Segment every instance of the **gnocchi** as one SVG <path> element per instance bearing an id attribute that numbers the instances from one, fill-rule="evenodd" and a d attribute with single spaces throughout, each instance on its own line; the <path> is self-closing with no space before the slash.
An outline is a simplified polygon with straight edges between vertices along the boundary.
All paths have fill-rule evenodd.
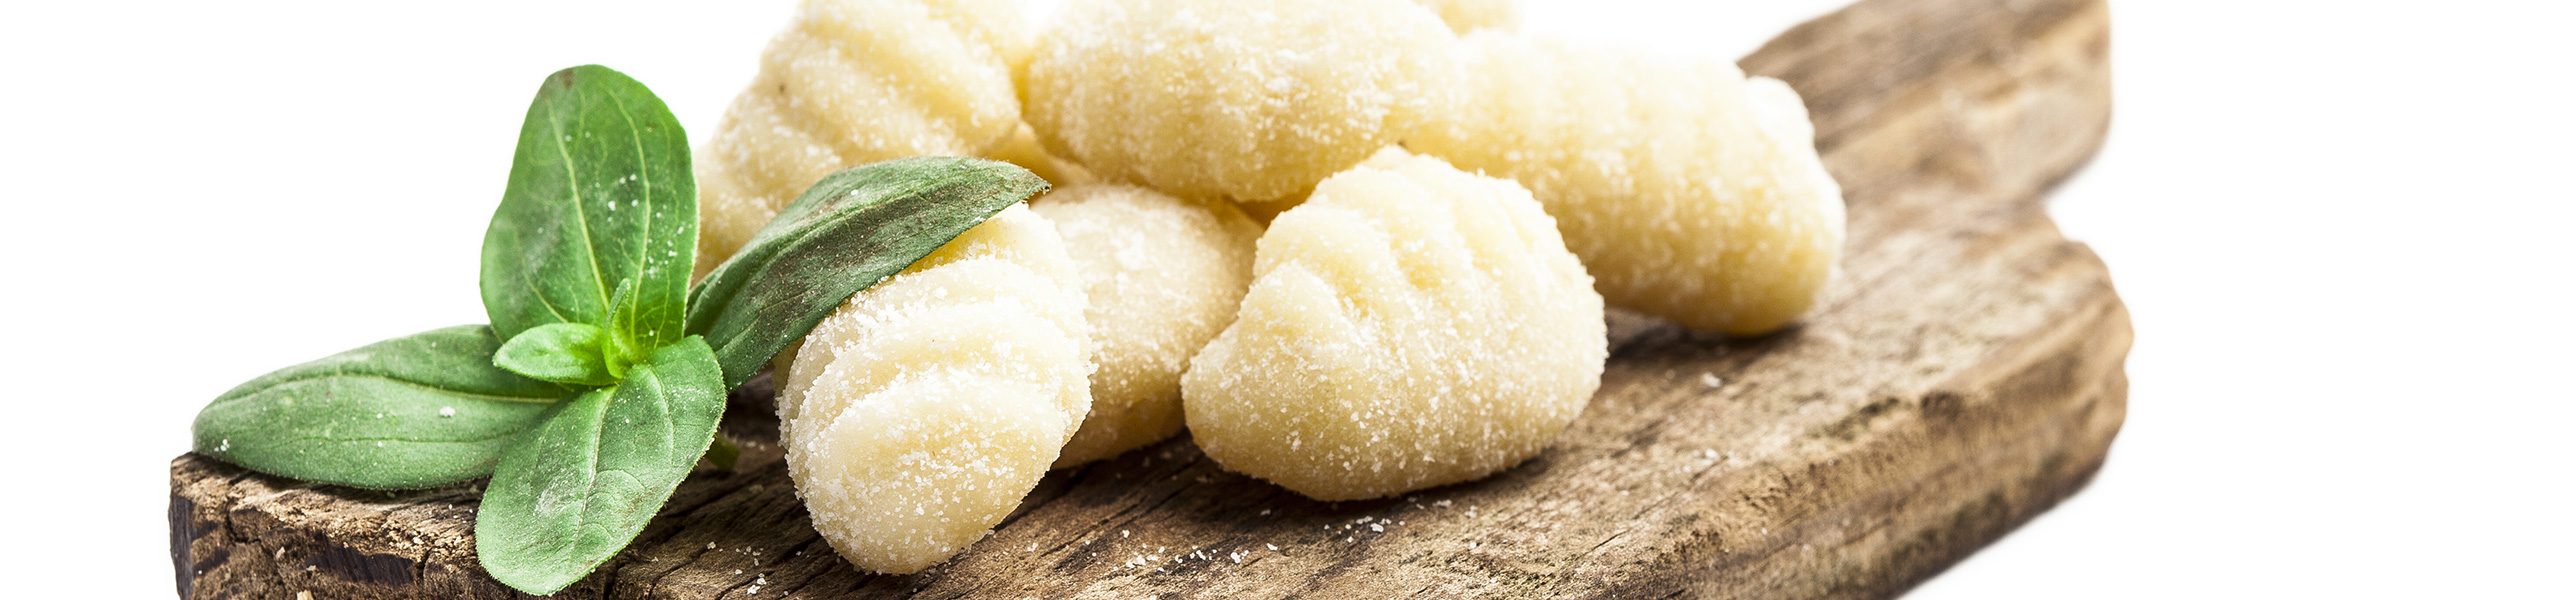
<path id="1" fill-rule="evenodd" d="M 1467 91 L 1463 105 L 1405 141 L 1414 151 L 1444 158 L 1457 167 L 1518 180 L 1546 204 L 1572 250 L 1583 259 L 1608 302 L 1666 317 L 1691 328 L 1745 335 L 1774 331 L 1810 308 L 1835 266 L 1845 232 L 1841 192 L 1814 151 L 1812 129 L 1802 102 L 1784 82 L 1746 77 L 1729 62 L 1677 58 L 1591 43 L 1481 31 L 1465 38 L 1459 47 Z"/>
<path id="2" fill-rule="evenodd" d="M 1259 477 L 1318 500 L 1361 500 L 1473 479 L 1508 468 L 1542 450 L 1579 414 L 1597 386 L 1607 351 L 1601 301 L 1589 277 L 1528 191 L 1508 181 L 1464 173 L 1439 160 L 1390 149 L 1317 185 L 1307 203 L 1278 216 L 1258 244 L 1252 284 L 1233 323 L 1200 351 L 1182 380 L 1185 416 L 1202 451 L 1229 469 Z"/>
<path id="3" fill-rule="evenodd" d="M 1025 83 L 1025 116 L 1053 153 L 1080 164 L 1104 180 L 1136 183 L 1185 198 L 1251 203 L 1296 200 L 1321 180 L 1407 135 L 1426 115 L 1448 110 L 1456 89 L 1440 82 L 1450 76 L 1455 36 L 1431 12 L 1408 0 L 1082 0 L 1062 6 L 1032 55 Z"/>
<path id="4" fill-rule="evenodd" d="M 1063 467 L 1099 460 L 1170 437 L 1184 427 L 1179 379 L 1194 354 L 1231 321 L 1251 279 L 1254 245 L 1263 228 L 1225 201 L 1194 202 L 1127 185 L 1063 186 L 1035 200 L 1031 209 L 1055 223 L 1085 285 L 1096 369 L 1092 379 L 1093 408 L 1054 464 Z"/>
<path id="5" fill-rule="evenodd" d="M 909 573 L 942 561 L 975 541 L 1014 509 L 1045 473 L 1090 407 L 1086 298 L 1064 245 L 1050 222 L 1018 205 L 977 226 L 891 278 L 853 295 L 779 361 L 777 402 L 789 470 L 817 530 L 850 563 L 883 573 Z"/>

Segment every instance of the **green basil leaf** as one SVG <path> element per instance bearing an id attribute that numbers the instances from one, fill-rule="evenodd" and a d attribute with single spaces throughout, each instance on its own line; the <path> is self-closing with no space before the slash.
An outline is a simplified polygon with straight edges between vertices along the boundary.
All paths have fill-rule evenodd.
<path id="1" fill-rule="evenodd" d="M 644 361 L 647 352 L 655 350 L 658 346 L 649 345 L 640 322 L 642 310 L 634 281 L 624 279 L 616 288 L 609 305 L 605 330 L 608 335 L 606 365 L 611 375 L 617 378 L 622 377 L 632 365 Z"/>
<path id="2" fill-rule="evenodd" d="M 548 77 L 525 116 L 504 198 L 488 228 L 482 249 L 481 295 L 494 328 L 503 339 L 551 322 L 605 325 L 612 292 L 620 281 L 635 280 L 639 312 L 633 316 L 640 349 L 654 349 L 682 337 L 683 307 L 697 235 L 697 197 L 685 132 L 662 101 L 639 82 L 605 67 L 591 65 L 562 70 Z"/>
<path id="3" fill-rule="evenodd" d="M 526 377 L 559 383 L 588 386 L 610 385 L 619 380 L 607 367 L 607 333 L 604 328 L 580 323 L 551 323 L 528 330 L 507 341 L 496 353 L 493 362 L 496 366 Z"/>
<path id="4" fill-rule="evenodd" d="M 220 395 L 199 413 L 193 425 L 195 451 L 257 471 L 329 484 L 388 489 L 432 487 L 489 475 L 510 437 L 534 423 L 551 402 L 571 396 L 571 388 L 522 377 L 492 365 L 501 343 L 488 326 L 475 325 L 434 330 L 381 342 L 263 375 Z"/>
<path id="5" fill-rule="evenodd" d="M 775 217 L 730 260 L 709 273 L 688 302 L 687 333 L 704 336 L 719 357 L 727 386 L 741 385 L 782 348 L 799 339 L 851 295 L 899 271 L 1003 209 L 1050 187 L 1028 171 L 1006 163 L 970 158 L 918 157 L 892 160 L 840 170 L 820 180 Z"/>
<path id="6" fill-rule="evenodd" d="M 477 548 L 484 568 L 500 581 L 529 594 L 547 595 L 574 583 L 628 544 L 652 518 L 709 447 L 727 400 L 715 357 L 701 338 L 689 337 L 653 352 L 646 362 L 634 366 L 620 384 L 556 404 L 543 420 L 510 443 L 485 493 L 475 526 Z"/>

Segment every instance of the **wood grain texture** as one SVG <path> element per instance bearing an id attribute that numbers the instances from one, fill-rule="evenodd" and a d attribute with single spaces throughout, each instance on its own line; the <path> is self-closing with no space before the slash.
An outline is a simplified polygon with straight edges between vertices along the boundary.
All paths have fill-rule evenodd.
<path id="1" fill-rule="evenodd" d="M 1184 437 L 1093 466 L 1052 472 L 1013 518 L 947 564 L 908 577 L 864 574 L 838 558 L 812 529 L 781 464 L 765 385 L 736 394 L 725 430 L 746 442 L 738 471 L 699 470 L 624 555 L 559 595 L 578 598 L 969 597 L 1648 597 L 1785 598 L 1894 596 L 2076 492 L 2099 467 L 2124 416 L 2130 321 L 2096 255 L 2056 231 L 2038 197 L 2095 153 L 2109 118 L 2107 11 L 2102 0 L 1870 0 L 1788 31 L 1742 63 L 1746 70 L 1790 80 L 1809 101 L 1828 163 L 1849 193 L 1849 241 L 1840 278 L 1801 327 L 1758 339 L 1717 339 L 1630 314 L 1610 314 L 1612 352 L 1598 397 L 1549 452 L 1490 479 L 1368 502 L 1320 503 L 1218 468 Z M 469 534 L 477 490 L 469 487 L 394 494 L 311 485 L 246 471 L 190 454 L 172 461 L 171 554 L 183 598 L 515 598 L 478 569 Z"/>

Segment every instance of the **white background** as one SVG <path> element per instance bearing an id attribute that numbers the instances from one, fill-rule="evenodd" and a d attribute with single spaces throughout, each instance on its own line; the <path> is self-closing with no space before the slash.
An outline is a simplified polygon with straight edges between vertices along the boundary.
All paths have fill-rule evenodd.
<path id="1" fill-rule="evenodd" d="M 2180 597 L 2550 597 L 2560 559 L 2552 426 L 2560 415 L 2555 325 L 2560 154 L 2552 4 L 2516 2 L 2257 2 L 2128 0 L 2114 6 L 2117 116 L 2100 157 L 2050 200 L 2058 221 L 2106 258 L 2135 320 L 2130 417 L 2105 468 L 2085 492 L 1919 589 L 1917 598 Z M 484 318 L 476 294 L 477 243 L 500 194 L 525 102 L 550 70 L 605 62 L 650 83 L 699 138 L 752 73 L 763 41 L 787 18 L 789 1 L 9 3 L 0 9 L 0 288 L 1 443 L 14 471 L 0 497 L 0 566 L 16 597 L 165 597 L 172 589 L 165 520 L 166 463 L 188 447 L 188 422 L 201 403 L 250 376 L 384 338 Z M 1825 12 L 1842 0 L 1638 2 L 1533 2 L 1530 27 L 1641 40 L 1672 50 L 1737 58 L 1789 24 Z"/>

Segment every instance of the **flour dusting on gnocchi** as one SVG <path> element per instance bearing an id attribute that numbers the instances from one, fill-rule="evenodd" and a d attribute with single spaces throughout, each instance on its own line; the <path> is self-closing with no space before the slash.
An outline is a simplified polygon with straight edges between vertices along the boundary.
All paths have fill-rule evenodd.
<path id="1" fill-rule="evenodd" d="M 1256 203 L 1300 198 L 1317 182 L 1402 137 L 1430 113 L 1445 111 L 1457 90 L 1440 82 L 1451 76 L 1453 33 L 1430 12 L 1408 0 L 1079 0 L 1062 7 L 1033 54 L 1025 81 L 1026 117 L 1054 152 L 1086 167 L 1105 180 L 1139 183 L 1180 197 Z"/>
<path id="2" fill-rule="evenodd" d="M 1074 268 L 1052 224 L 1020 205 L 984 222 L 894 276 L 851 297 L 779 360 L 777 402 L 790 471 L 817 530 L 854 565 L 886 573 L 910 573 L 939 562 L 968 546 L 1013 510 L 1037 483 L 1090 407 L 1086 300 Z"/>
<path id="3" fill-rule="evenodd" d="M 1596 388 L 1607 350 L 1601 303 L 1588 276 L 1529 193 L 1512 182 L 1463 173 L 1440 161 L 1388 148 L 1359 166 L 1323 181 L 1305 204 L 1279 215 L 1259 243 L 1253 283 L 1234 323 L 1202 350 L 1183 379 L 1185 410 L 1195 441 L 1220 464 L 1323 501 L 1371 498 L 1477 478 L 1511 467 L 1547 446 L 1580 412 Z"/>

